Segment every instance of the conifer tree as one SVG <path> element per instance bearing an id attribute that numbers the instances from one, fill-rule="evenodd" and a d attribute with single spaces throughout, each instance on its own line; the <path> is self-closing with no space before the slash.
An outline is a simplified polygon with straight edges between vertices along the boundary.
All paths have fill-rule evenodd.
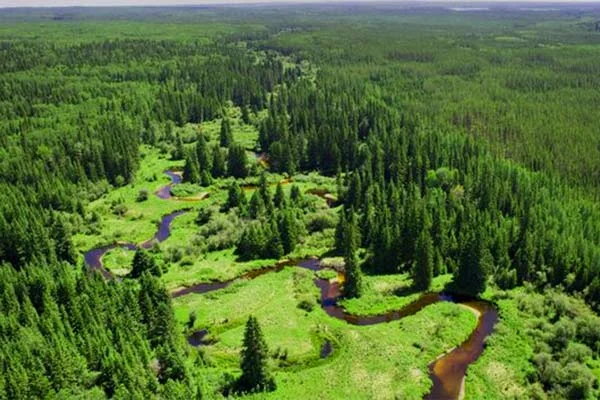
<path id="1" fill-rule="evenodd" d="M 181 136 L 177 133 L 176 139 L 175 148 L 172 153 L 171 158 L 174 160 L 179 160 L 184 158 L 186 153 L 185 150 L 183 142 Z"/>
<path id="2" fill-rule="evenodd" d="M 295 249 L 298 239 L 298 225 L 297 221 L 295 217 L 290 209 L 285 209 L 279 216 L 279 221 L 278 225 L 284 254 L 287 254 L 291 252 Z"/>
<path id="3" fill-rule="evenodd" d="M 358 261 L 357 252 L 359 241 L 359 233 L 355 215 L 353 209 L 347 213 L 343 237 L 343 247 L 345 266 L 345 272 L 343 290 L 344 297 L 353 298 L 360 297 L 363 289 L 362 278 L 362 274 Z"/>
<path id="4" fill-rule="evenodd" d="M 291 186 L 290 193 L 290 198 L 291 202 L 297 206 L 299 206 L 302 201 L 303 197 L 299 187 L 295 184 Z"/>
<path id="5" fill-rule="evenodd" d="M 263 336 L 262 331 L 257 320 L 254 316 L 250 316 L 246 324 L 241 355 L 241 360 L 240 365 L 242 373 L 238 381 L 238 387 L 241 392 L 252 392 L 270 390 L 275 389 L 275 383 L 269 372 L 267 367 L 268 355 L 268 348 Z"/>
<path id="6" fill-rule="evenodd" d="M 200 175 L 199 168 L 197 160 L 195 153 L 188 153 L 186 157 L 183 173 L 183 181 L 191 183 L 200 183 Z"/>
<path id="7" fill-rule="evenodd" d="M 267 258 L 280 259 L 284 254 L 284 249 L 281 236 L 276 222 L 273 220 L 269 226 L 265 229 L 268 240 L 262 250 L 262 257 Z"/>
<path id="8" fill-rule="evenodd" d="M 248 207 L 248 211 L 249 217 L 253 219 L 257 219 L 265 213 L 266 209 L 263 199 L 258 190 L 255 190 L 250 200 Z"/>
<path id="9" fill-rule="evenodd" d="M 458 291 L 471 295 L 477 296 L 484 292 L 486 287 L 488 275 L 492 264 L 491 255 L 485 245 L 484 238 L 481 232 L 481 228 L 475 228 L 473 232 L 469 232 L 462 250 L 458 267 L 454 277 L 454 283 Z"/>
<path id="10" fill-rule="evenodd" d="M 226 116 L 221 119 L 220 133 L 219 137 L 220 139 L 220 146 L 223 147 L 229 147 L 233 140 L 230 122 Z"/>
<path id="11" fill-rule="evenodd" d="M 241 145 L 233 143 L 229 148 L 227 169 L 228 175 L 232 176 L 236 178 L 244 178 L 248 176 L 248 172 L 247 157 L 245 149 Z"/>
<path id="12" fill-rule="evenodd" d="M 423 291 L 430 288 L 432 280 L 434 263 L 434 253 L 432 240 L 426 228 L 421 233 L 416 244 L 416 255 L 413 270 L 413 280 L 415 289 Z"/>
<path id="13" fill-rule="evenodd" d="M 62 220 L 59 216 L 55 221 L 53 228 L 53 238 L 55 243 L 55 247 L 56 257 L 61 260 L 74 264 L 76 263 L 76 254 L 71 238 L 71 233 Z"/>
<path id="14" fill-rule="evenodd" d="M 195 150 L 199 173 L 201 174 L 205 171 L 210 173 L 211 167 L 212 156 L 205 138 L 204 133 L 200 132 L 197 137 L 196 145 Z"/>
<path id="15" fill-rule="evenodd" d="M 154 259 L 146 250 L 140 248 L 137 249 L 132 262 L 132 270 L 129 275 L 129 277 L 134 278 L 139 278 L 146 271 L 155 276 L 161 276 L 161 271 L 159 267 L 156 263 Z"/>
<path id="16" fill-rule="evenodd" d="M 273 198 L 273 202 L 274 206 L 280 209 L 284 208 L 286 204 L 286 200 L 284 192 L 281 183 L 278 183 L 277 185 L 275 194 Z"/>
<path id="17" fill-rule="evenodd" d="M 230 185 L 228 189 L 228 196 L 225 204 L 222 209 L 223 211 L 227 211 L 232 208 L 240 206 L 245 198 L 244 192 L 236 181 L 233 181 Z"/>
<path id="18" fill-rule="evenodd" d="M 223 177 L 225 174 L 225 158 L 223 152 L 219 146 L 214 146 L 212 155 L 211 172 L 212 177 L 217 178 Z"/>

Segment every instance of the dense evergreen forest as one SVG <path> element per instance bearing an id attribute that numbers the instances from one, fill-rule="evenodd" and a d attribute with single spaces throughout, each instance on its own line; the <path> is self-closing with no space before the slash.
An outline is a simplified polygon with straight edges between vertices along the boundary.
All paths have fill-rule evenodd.
<path id="1" fill-rule="evenodd" d="M 309 6 L 0 10 L 0 398 L 220 398 L 227 395 L 260 398 L 421 398 L 432 390 L 432 361 L 448 350 L 465 342 L 482 321 L 457 300 L 438 302 L 391 323 L 360 327 L 348 315 L 369 317 L 397 311 L 433 291 L 485 302 L 499 314 L 482 356 L 470 364 L 462 392 L 467 398 L 591 399 L 600 396 L 600 132 L 600 10 L 591 5 L 542 9 L 499 5 L 489 10 L 352 5 Z M 334 303 L 346 312 L 346 321 L 329 318 L 321 281 L 341 290 Z M 304 261 L 319 258 L 319 267 L 302 267 Z"/>

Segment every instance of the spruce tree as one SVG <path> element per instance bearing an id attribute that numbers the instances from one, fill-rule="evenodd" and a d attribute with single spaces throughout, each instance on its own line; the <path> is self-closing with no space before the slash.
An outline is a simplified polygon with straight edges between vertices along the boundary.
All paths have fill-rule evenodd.
<path id="1" fill-rule="evenodd" d="M 223 152 L 219 146 L 213 146 L 212 160 L 211 171 L 212 177 L 217 178 L 223 177 L 225 174 L 225 158 Z"/>
<path id="2" fill-rule="evenodd" d="M 229 119 L 227 117 L 223 117 L 222 121 L 221 119 L 220 133 L 219 138 L 220 136 L 220 146 L 223 147 L 229 147 L 230 145 L 233 141 L 231 127 Z"/>
<path id="3" fill-rule="evenodd" d="M 183 181 L 191 183 L 199 183 L 201 178 L 200 179 L 200 174 L 197 159 L 195 153 L 188 153 L 184 167 L 183 174 Z"/>
<path id="4" fill-rule="evenodd" d="M 489 271 L 491 267 L 492 259 L 491 255 L 485 245 L 483 236 L 481 232 L 481 228 L 476 228 L 474 232 L 468 232 L 468 235 L 464 242 L 465 243 L 461 253 L 459 265 L 454 277 L 454 284 L 457 290 L 463 293 L 474 296 L 478 296 L 485 291 Z"/>
<path id="5" fill-rule="evenodd" d="M 130 272 L 129 277 L 134 278 L 139 278 L 143 273 L 147 271 L 151 274 L 155 276 L 161 276 L 161 271 L 159 267 L 156 263 L 154 259 L 146 250 L 140 248 L 137 249 L 132 262 L 132 271 Z"/>
<path id="6" fill-rule="evenodd" d="M 196 157 L 199 167 L 200 171 L 209 170 L 211 169 L 211 154 L 209 150 L 208 144 L 205 137 L 203 133 L 199 133 L 197 137 L 196 145 L 195 147 Z"/>
<path id="7" fill-rule="evenodd" d="M 241 392 L 255 392 L 275 389 L 275 383 L 269 372 L 267 367 L 268 355 L 268 348 L 257 320 L 254 316 L 250 316 L 246 324 L 241 355 L 241 360 L 240 365 L 242 373 L 238 381 L 238 387 Z"/>
<path id="8" fill-rule="evenodd" d="M 281 213 L 279 217 L 279 221 L 278 225 L 284 254 L 288 254 L 294 250 L 298 240 L 298 224 L 296 219 L 291 209 L 286 209 Z"/>
<path id="9" fill-rule="evenodd" d="M 75 265 L 77 259 L 75 249 L 71 240 L 71 233 L 62 220 L 62 218 L 58 217 L 55 222 L 53 228 L 53 237 L 55 244 L 55 249 L 57 258 Z"/>
<path id="10" fill-rule="evenodd" d="M 343 240 L 343 249 L 345 265 L 345 277 L 343 288 L 343 295 L 348 298 L 353 298 L 360 297 L 363 289 L 362 280 L 362 273 L 359 264 L 357 254 L 356 255 L 359 242 L 359 237 L 358 228 L 355 215 L 353 209 L 346 214 L 346 223 L 344 227 Z"/>
<path id="11" fill-rule="evenodd" d="M 347 298 L 357 298 L 361 296 L 363 290 L 362 275 L 355 250 L 350 250 L 345 257 L 345 272 L 343 288 L 343 295 Z"/>
<path id="12" fill-rule="evenodd" d="M 243 195 L 243 191 L 240 187 L 236 181 L 235 181 L 230 184 L 228 191 L 228 196 L 226 202 L 222 208 L 223 211 L 227 211 L 232 208 L 237 207 L 240 205 Z"/>
<path id="13" fill-rule="evenodd" d="M 171 158 L 174 160 L 179 160 L 184 158 L 185 156 L 185 150 L 183 142 L 180 135 L 178 134 L 177 133 L 175 148 L 171 154 Z"/>
<path id="14" fill-rule="evenodd" d="M 274 206 L 280 209 L 284 208 L 286 203 L 286 200 L 284 192 L 281 183 L 278 183 L 277 185 L 275 194 L 273 198 L 273 202 Z"/>
<path id="15" fill-rule="evenodd" d="M 416 255 L 413 270 L 413 280 L 415 289 L 423 291 L 430 288 L 432 280 L 434 263 L 434 253 L 432 241 L 428 231 L 425 228 L 421 233 L 416 244 Z"/>
<path id="16" fill-rule="evenodd" d="M 228 162 L 227 169 L 228 175 L 232 176 L 236 178 L 244 178 L 248 176 L 248 172 L 247 157 L 245 149 L 241 145 L 233 143 L 229 148 L 228 157 Z"/>

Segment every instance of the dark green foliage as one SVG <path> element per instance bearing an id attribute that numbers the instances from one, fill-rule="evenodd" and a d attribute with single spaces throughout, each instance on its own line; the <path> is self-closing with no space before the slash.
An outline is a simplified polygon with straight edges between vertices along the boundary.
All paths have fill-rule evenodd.
<path id="1" fill-rule="evenodd" d="M 135 279 L 140 277 L 146 272 L 147 272 L 155 276 L 161 276 L 161 271 L 154 258 L 145 250 L 140 248 L 141 249 L 137 249 L 132 262 L 132 270 L 128 276 Z"/>
<path id="2" fill-rule="evenodd" d="M 427 230 L 424 230 L 419 237 L 416 244 L 416 249 L 415 260 L 412 273 L 413 277 L 414 287 L 418 290 L 427 290 L 430 288 L 433 276 L 434 262 L 434 253 L 432 240 Z"/>
<path id="3" fill-rule="evenodd" d="M 363 288 L 362 275 L 356 254 L 356 252 L 350 249 L 344 259 L 345 261 L 345 278 L 343 286 L 343 293 L 344 297 L 351 298 L 356 298 L 361 296 Z"/>
<path id="4" fill-rule="evenodd" d="M 343 295 L 348 298 L 353 298 L 360 297 L 363 289 L 362 284 L 362 273 L 358 262 L 357 251 L 359 243 L 359 230 L 354 212 L 350 211 L 343 216 L 345 222 L 341 229 L 340 239 L 341 245 L 341 250 L 344 257 L 345 265 L 343 291 Z"/>
<path id="5" fill-rule="evenodd" d="M 52 233 L 55 244 L 55 249 L 56 257 L 60 260 L 62 260 L 72 264 L 75 264 L 77 260 L 76 252 L 71 239 L 71 230 L 66 226 L 61 217 L 57 217 L 53 226 Z"/>
<path id="6" fill-rule="evenodd" d="M 235 254 L 239 256 L 240 260 L 267 259 L 280 259 L 284 254 L 284 249 L 281 236 L 277 224 L 274 222 L 270 224 L 258 223 L 251 223 L 245 228 L 236 246 Z"/>
<path id="7" fill-rule="evenodd" d="M 140 190 L 136 198 L 136 201 L 139 202 L 143 202 L 148 200 L 149 195 L 148 191 L 149 190 L 144 189 Z"/>
<path id="8" fill-rule="evenodd" d="M 233 143 L 229 148 L 228 154 L 227 165 L 227 171 L 228 175 L 237 178 L 244 178 L 248 176 L 248 164 L 247 155 L 244 147 L 238 144 Z"/>
<path id="9" fill-rule="evenodd" d="M 232 131 L 229 119 L 225 116 L 221 121 L 220 131 L 219 138 L 220 146 L 223 147 L 229 147 L 231 143 L 232 145 L 233 140 Z"/>
<path id="10" fill-rule="evenodd" d="M 471 295 L 477 296 L 484 292 L 486 287 L 488 277 L 492 261 L 491 256 L 486 247 L 485 238 L 479 229 L 475 228 L 476 230 L 468 233 L 463 242 L 459 265 L 454 277 L 454 283 L 458 291 Z"/>
<path id="11" fill-rule="evenodd" d="M 212 153 L 211 174 L 213 178 L 219 178 L 225 176 L 226 171 L 225 158 L 224 154 L 220 147 L 215 146 Z"/>
<path id="12" fill-rule="evenodd" d="M 238 381 L 238 387 L 241 392 L 251 392 L 271 390 L 275 389 L 275 381 L 270 375 L 267 368 L 268 354 L 268 348 L 257 320 L 254 316 L 250 316 L 246 324 L 242 348 L 240 365 L 242 373 Z"/>
<path id="13" fill-rule="evenodd" d="M 236 181 L 235 181 L 230 184 L 228 191 L 228 195 L 226 203 L 222 206 L 222 211 L 227 211 L 232 208 L 237 207 L 242 208 L 246 206 L 247 201 L 245 193 L 243 189 L 239 185 Z"/>
<path id="14" fill-rule="evenodd" d="M 183 171 L 183 181 L 191 183 L 200 183 L 200 174 L 198 161 L 195 153 L 192 152 L 187 154 Z"/>

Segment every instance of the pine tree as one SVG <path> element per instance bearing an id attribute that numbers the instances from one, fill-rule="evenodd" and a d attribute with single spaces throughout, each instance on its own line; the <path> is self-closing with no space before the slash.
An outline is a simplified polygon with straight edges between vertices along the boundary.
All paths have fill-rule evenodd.
<path id="1" fill-rule="evenodd" d="M 273 198 L 273 202 L 274 206 L 280 209 L 285 208 L 286 202 L 286 200 L 284 192 L 281 183 L 278 183 L 277 185 L 275 194 Z"/>
<path id="2" fill-rule="evenodd" d="M 491 255 L 487 249 L 484 242 L 484 238 L 481 232 L 481 228 L 475 228 L 473 232 L 469 232 L 461 253 L 459 265 L 454 277 L 454 284 L 457 290 L 466 294 L 477 296 L 484 292 L 486 287 L 488 275 L 493 261 Z"/>
<path id="3" fill-rule="evenodd" d="M 298 239 L 298 224 L 296 219 L 293 214 L 292 210 L 288 209 L 282 212 L 279 217 L 279 224 L 278 224 L 280 236 L 284 254 L 287 254 L 291 252 L 295 249 Z"/>
<path id="4" fill-rule="evenodd" d="M 174 160 L 179 160 L 184 158 L 186 153 L 185 150 L 183 142 L 181 136 L 177 133 L 175 148 L 171 154 L 171 158 Z"/>
<path id="5" fill-rule="evenodd" d="M 253 219 L 257 219 L 265 213 L 266 208 L 263 199 L 258 190 L 255 190 L 250 200 L 248 207 L 248 211 L 249 217 Z"/>
<path id="6" fill-rule="evenodd" d="M 291 186 L 290 193 L 290 199 L 293 204 L 297 206 L 300 206 L 302 202 L 303 198 L 302 194 L 299 187 L 295 184 Z"/>
<path id="7" fill-rule="evenodd" d="M 155 276 L 161 276 L 161 271 L 159 267 L 156 263 L 154 259 L 146 250 L 140 248 L 137 249 L 132 262 L 132 270 L 129 275 L 129 277 L 134 278 L 139 278 L 146 271 Z"/>
<path id="8" fill-rule="evenodd" d="M 188 153 L 186 157 L 183 173 L 183 181 L 191 183 L 199 183 L 201 178 L 200 179 L 200 174 L 197 159 L 195 153 Z"/>
<path id="9" fill-rule="evenodd" d="M 250 124 L 250 114 L 249 107 L 246 105 L 245 105 L 241 107 L 242 115 L 241 114 L 242 121 L 246 124 Z"/>
<path id="10" fill-rule="evenodd" d="M 229 147 L 233 140 L 230 122 L 228 118 L 227 117 L 223 117 L 222 121 L 221 119 L 220 133 L 219 138 L 220 136 L 220 146 L 223 147 Z"/>
<path id="11" fill-rule="evenodd" d="M 278 227 L 275 221 L 272 221 L 270 225 L 265 230 L 265 234 L 268 239 L 264 246 L 262 250 L 262 257 L 267 258 L 280 259 L 284 254 L 284 250 L 281 235 L 279 231 Z"/>
<path id="12" fill-rule="evenodd" d="M 357 298 L 361 296 L 363 290 L 362 275 L 356 254 L 356 250 L 348 249 L 345 258 L 345 272 L 343 288 L 343 295 L 347 298 Z"/>
<path id="13" fill-rule="evenodd" d="M 431 287 L 434 263 L 434 253 L 432 241 L 428 231 L 424 229 L 418 239 L 416 245 L 416 253 L 415 262 L 413 268 L 413 277 L 414 287 L 418 290 L 427 290 Z"/>
<path id="14" fill-rule="evenodd" d="M 343 291 L 344 296 L 348 298 L 353 298 L 360 297 L 363 289 L 362 280 L 362 273 L 358 262 L 357 251 L 359 243 L 359 233 L 355 214 L 353 209 L 346 214 L 346 223 L 344 227 L 343 240 L 343 251 L 345 263 L 345 271 Z"/>
<path id="15" fill-rule="evenodd" d="M 238 387 L 241 392 L 252 392 L 270 390 L 275 389 L 275 383 L 267 368 L 268 354 L 268 349 L 258 322 L 254 316 L 250 316 L 246 324 L 241 355 L 241 360 L 240 365 L 242 373 L 238 381 Z"/>
<path id="16" fill-rule="evenodd" d="M 211 171 L 212 177 L 217 178 L 223 177 L 225 174 L 225 158 L 223 152 L 219 146 L 213 146 L 212 160 Z"/>
<path id="17" fill-rule="evenodd" d="M 240 187 L 238 183 L 235 181 L 230 184 L 228 191 L 228 196 L 225 204 L 222 209 L 223 211 L 227 211 L 232 208 L 240 206 L 243 197 L 245 199 L 243 190 Z"/>
<path id="18" fill-rule="evenodd" d="M 196 159 L 198 166 L 199 174 L 205 171 L 210 172 L 211 170 L 211 161 L 212 156 L 205 138 L 203 133 L 199 133 L 197 138 L 195 151 L 196 155 Z"/>
<path id="19" fill-rule="evenodd" d="M 232 176 L 236 178 L 244 178 L 248 176 L 248 172 L 247 157 L 245 149 L 241 145 L 237 144 L 233 144 L 229 147 L 228 160 L 228 164 L 227 169 L 228 175 Z"/>
<path id="20" fill-rule="evenodd" d="M 71 240 L 71 233 L 62 220 L 62 218 L 58 217 L 55 222 L 53 228 L 53 237 L 55 244 L 55 249 L 57 258 L 75 265 L 77 259 L 75 250 L 73 244 Z"/>

